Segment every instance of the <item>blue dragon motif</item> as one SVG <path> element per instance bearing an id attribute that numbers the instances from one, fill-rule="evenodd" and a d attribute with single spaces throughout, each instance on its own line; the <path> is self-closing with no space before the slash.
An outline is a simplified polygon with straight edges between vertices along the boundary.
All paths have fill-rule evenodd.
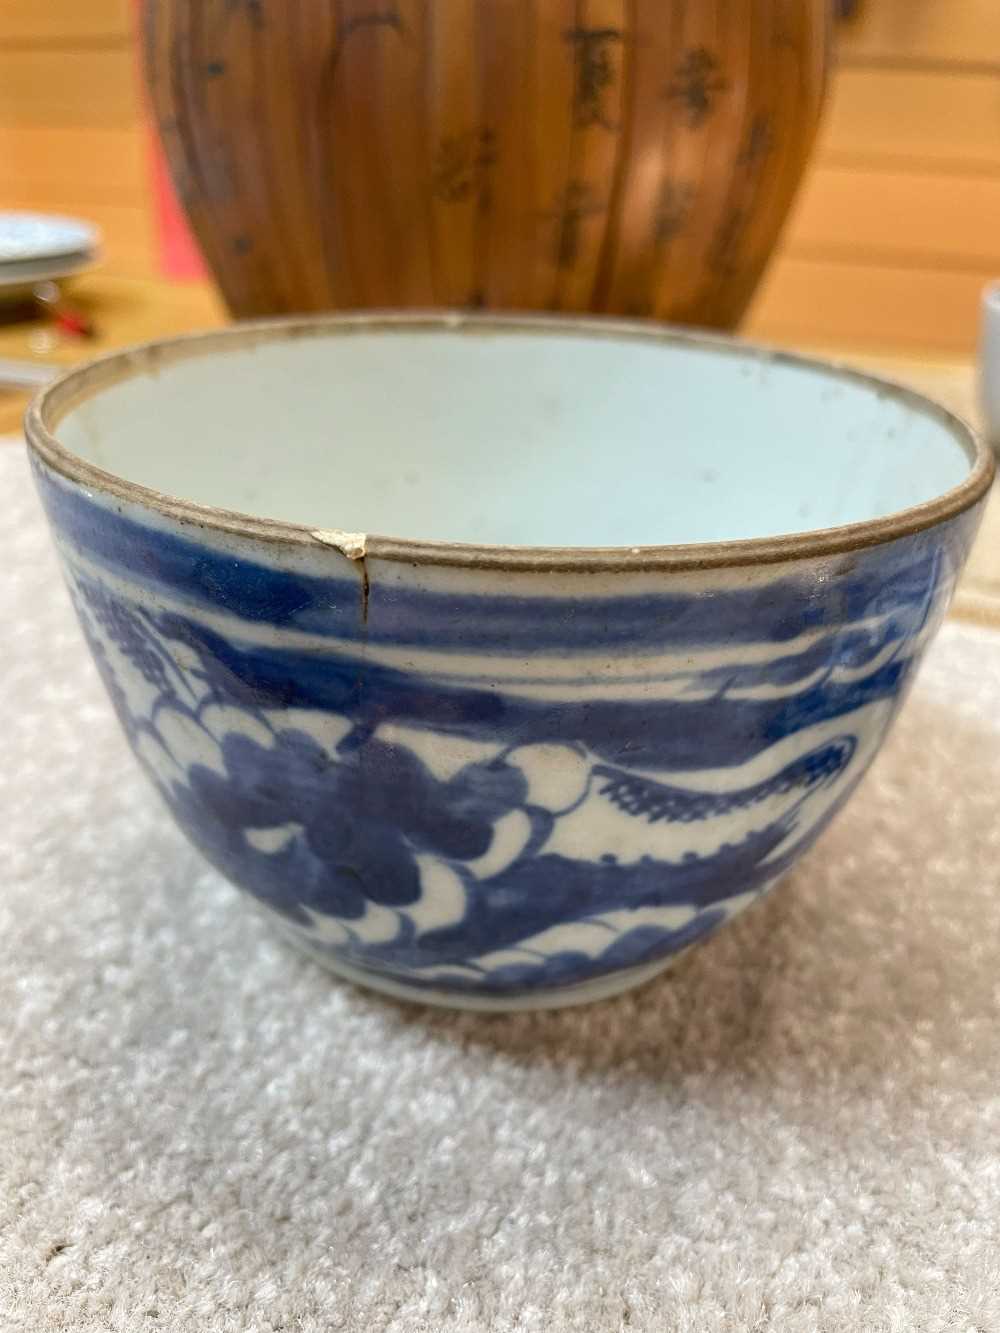
<path id="1" fill-rule="evenodd" d="M 487 595 L 375 584 L 359 618 L 358 586 L 340 578 L 242 559 L 178 532 L 153 530 L 41 479 L 41 491 L 61 538 L 79 619 L 129 740 L 181 826 L 216 868 L 275 912 L 308 945 L 342 966 L 419 989 L 500 997 L 588 985 L 611 973 L 653 965 L 702 937 L 777 880 L 845 803 L 895 715 L 965 557 L 975 517 L 844 558 L 829 583 L 803 585 L 788 571 L 748 584 L 720 582 L 709 596 L 666 589 L 623 597 L 525 598 L 498 587 Z M 587 675 L 593 654 L 634 656 L 645 674 Z M 566 665 L 557 680 L 530 674 L 545 653 Z"/>
<path id="2" fill-rule="evenodd" d="M 851 765 L 857 741 L 845 731 L 790 759 L 765 778 L 716 790 L 670 782 L 603 759 L 615 746 L 589 732 L 565 751 L 585 773 L 574 799 L 558 810 L 533 802 L 522 756 L 552 741 L 547 728 L 518 726 L 515 740 L 487 759 L 468 763 L 446 778 L 437 777 L 407 744 L 380 738 L 380 725 L 413 721 L 413 694 L 441 695 L 431 682 L 410 682 L 405 708 L 390 707 L 399 685 L 339 695 L 344 734 L 332 748 L 306 730 L 274 721 L 274 690 L 262 691 L 254 654 L 235 652 L 205 628 L 172 612 L 157 615 L 129 606 L 98 582 L 76 578 L 81 621 L 127 732 L 142 761 L 151 767 L 143 736 L 167 753 L 164 718 L 183 716 L 206 737 L 221 763 L 184 762 L 181 776 L 152 773 L 181 826 L 215 867 L 301 931 L 314 936 L 320 922 L 319 946 L 360 967 L 407 979 L 408 984 L 500 994 L 581 982 L 662 957 L 693 942 L 725 919 L 729 900 L 766 889 L 815 837 L 843 795 L 815 822 L 801 818 L 812 797 L 835 787 Z M 647 829 L 667 830 L 683 848 L 683 829 L 720 823 L 721 837 L 710 847 L 667 856 L 577 858 L 558 848 L 556 831 L 589 802 Z M 428 860 L 444 869 L 461 891 L 461 905 L 447 921 L 421 921 L 421 905 L 435 891 L 426 884 Z M 606 944 L 594 953 L 560 945 L 558 935 L 569 923 L 606 930 Z M 154 697 L 144 716 L 134 710 L 118 673 L 126 666 L 142 678 Z M 522 822 L 516 847 L 483 873 L 501 827 L 514 815 Z M 209 709 L 222 708 L 254 723 L 214 738 L 203 726 Z M 451 711 L 451 729 L 481 735 L 468 697 Z M 733 818 L 742 816 L 746 831 L 733 842 L 723 836 Z M 178 648 L 192 651 L 186 673 L 177 669 Z M 374 908 L 383 913 L 374 939 L 367 928 Z M 327 663 L 327 689 L 336 689 L 336 671 Z M 356 665 L 348 662 L 338 670 L 357 681 Z M 489 726 L 496 727 L 495 696 L 491 696 Z"/>

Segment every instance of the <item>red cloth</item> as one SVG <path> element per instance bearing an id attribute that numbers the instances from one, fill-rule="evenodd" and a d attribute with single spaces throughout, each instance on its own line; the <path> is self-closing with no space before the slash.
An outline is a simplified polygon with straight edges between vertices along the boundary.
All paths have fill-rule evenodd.
<path id="1" fill-rule="evenodd" d="M 165 276 L 181 280 L 203 278 L 207 272 L 197 244 L 191 232 L 173 187 L 148 100 L 144 98 L 148 122 L 150 183 L 153 196 L 160 255 L 160 266 Z M 138 53 L 141 0 L 135 0 L 136 48 Z M 145 77 L 140 63 L 140 82 L 145 90 Z"/>
<path id="2" fill-rule="evenodd" d="M 150 159 L 162 269 L 165 275 L 177 279 L 192 279 L 205 276 L 206 270 L 198 248 L 177 198 L 170 179 L 162 149 L 156 136 L 155 127 L 150 126 Z"/>

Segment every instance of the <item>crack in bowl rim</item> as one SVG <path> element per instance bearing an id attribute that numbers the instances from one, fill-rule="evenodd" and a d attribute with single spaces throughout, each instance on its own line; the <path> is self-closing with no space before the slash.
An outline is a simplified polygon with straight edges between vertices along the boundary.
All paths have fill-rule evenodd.
<path id="1" fill-rule="evenodd" d="M 829 379 L 862 384 L 946 425 L 966 453 L 971 469 L 961 483 L 925 502 L 875 519 L 777 536 L 700 543 L 611 547 L 551 547 L 447 542 L 365 534 L 363 558 L 427 565 L 537 572 L 669 571 L 738 568 L 834 555 L 878 546 L 931 528 L 970 509 L 987 493 L 995 475 L 995 460 L 978 433 L 959 415 L 915 389 L 832 360 L 803 355 L 731 337 L 655 323 L 611 318 L 427 311 L 377 311 L 248 321 L 219 329 L 155 340 L 112 352 L 70 370 L 34 396 L 23 422 L 29 448 L 51 469 L 68 480 L 200 529 L 286 546 L 316 550 L 323 544 L 313 527 L 189 501 L 125 479 L 77 456 L 57 441 L 58 424 L 71 409 L 105 389 L 136 375 L 155 372 L 176 361 L 287 339 L 385 332 L 486 332 L 507 336 L 535 333 L 649 343 L 704 350 L 765 365 L 792 366 L 820 372 Z"/>

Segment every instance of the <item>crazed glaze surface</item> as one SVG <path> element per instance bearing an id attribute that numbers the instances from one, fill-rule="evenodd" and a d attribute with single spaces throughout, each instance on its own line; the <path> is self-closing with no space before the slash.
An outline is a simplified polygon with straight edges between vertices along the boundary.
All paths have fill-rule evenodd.
<path id="1" fill-rule="evenodd" d="M 769 565 L 705 570 L 554 573 L 423 566 L 388 560 L 353 563 L 330 547 L 297 548 L 204 528 L 68 484 L 35 457 L 37 475 L 84 631 L 133 748 L 187 835 L 223 873 L 276 913 L 298 940 L 349 975 L 416 997 L 490 1007 L 589 999 L 643 979 L 769 889 L 810 844 L 848 797 L 886 734 L 925 646 L 937 627 L 975 531 L 981 505 L 927 530 L 852 553 Z"/>

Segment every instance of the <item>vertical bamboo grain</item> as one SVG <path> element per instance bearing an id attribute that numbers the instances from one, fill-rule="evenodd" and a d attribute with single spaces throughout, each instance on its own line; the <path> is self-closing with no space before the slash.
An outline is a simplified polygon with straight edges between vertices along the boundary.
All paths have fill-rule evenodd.
<path id="1" fill-rule="evenodd" d="M 145 0 L 145 49 L 153 103 L 182 200 L 231 309 L 238 315 L 335 307 L 432 305 L 607 311 L 726 326 L 740 317 L 770 253 L 803 169 L 819 113 L 829 38 L 829 0 Z"/>
<path id="2" fill-rule="evenodd" d="M 482 91 L 482 126 L 488 136 L 491 163 L 479 215 L 482 264 L 477 302 L 494 309 L 514 309 L 521 306 L 532 265 L 532 169 L 534 145 L 530 117 L 531 46 L 532 36 L 532 0 L 478 0 L 476 56 L 479 65 Z"/>
<path id="3" fill-rule="evenodd" d="M 490 189 L 495 153 L 494 133 L 482 118 L 478 67 L 474 59 L 453 60 L 454 48 L 470 53 L 475 49 L 476 0 L 452 0 L 445 18 L 434 5 L 429 5 L 424 101 L 428 157 L 427 189 L 434 295 L 434 302 L 449 307 L 465 307 L 481 303 L 478 293 L 477 231 L 479 214 Z"/>
<path id="4" fill-rule="evenodd" d="M 558 280 L 554 304 L 560 310 L 591 310 L 599 280 L 601 259 L 612 210 L 619 155 L 626 135 L 627 40 L 628 0 L 580 0 L 576 26 L 564 37 L 572 43 L 575 67 L 572 111 L 573 131 L 570 149 L 570 172 L 561 203 L 557 242 Z"/>
<path id="5" fill-rule="evenodd" d="M 533 147 L 529 202 L 530 264 L 523 298 L 526 308 L 552 309 L 559 285 L 562 207 L 570 182 L 574 115 L 575 55 L 570 35 L 577 25 L 579 0 L 533 0 L 531 8 L 533 31 L 528 93 Z"/>

